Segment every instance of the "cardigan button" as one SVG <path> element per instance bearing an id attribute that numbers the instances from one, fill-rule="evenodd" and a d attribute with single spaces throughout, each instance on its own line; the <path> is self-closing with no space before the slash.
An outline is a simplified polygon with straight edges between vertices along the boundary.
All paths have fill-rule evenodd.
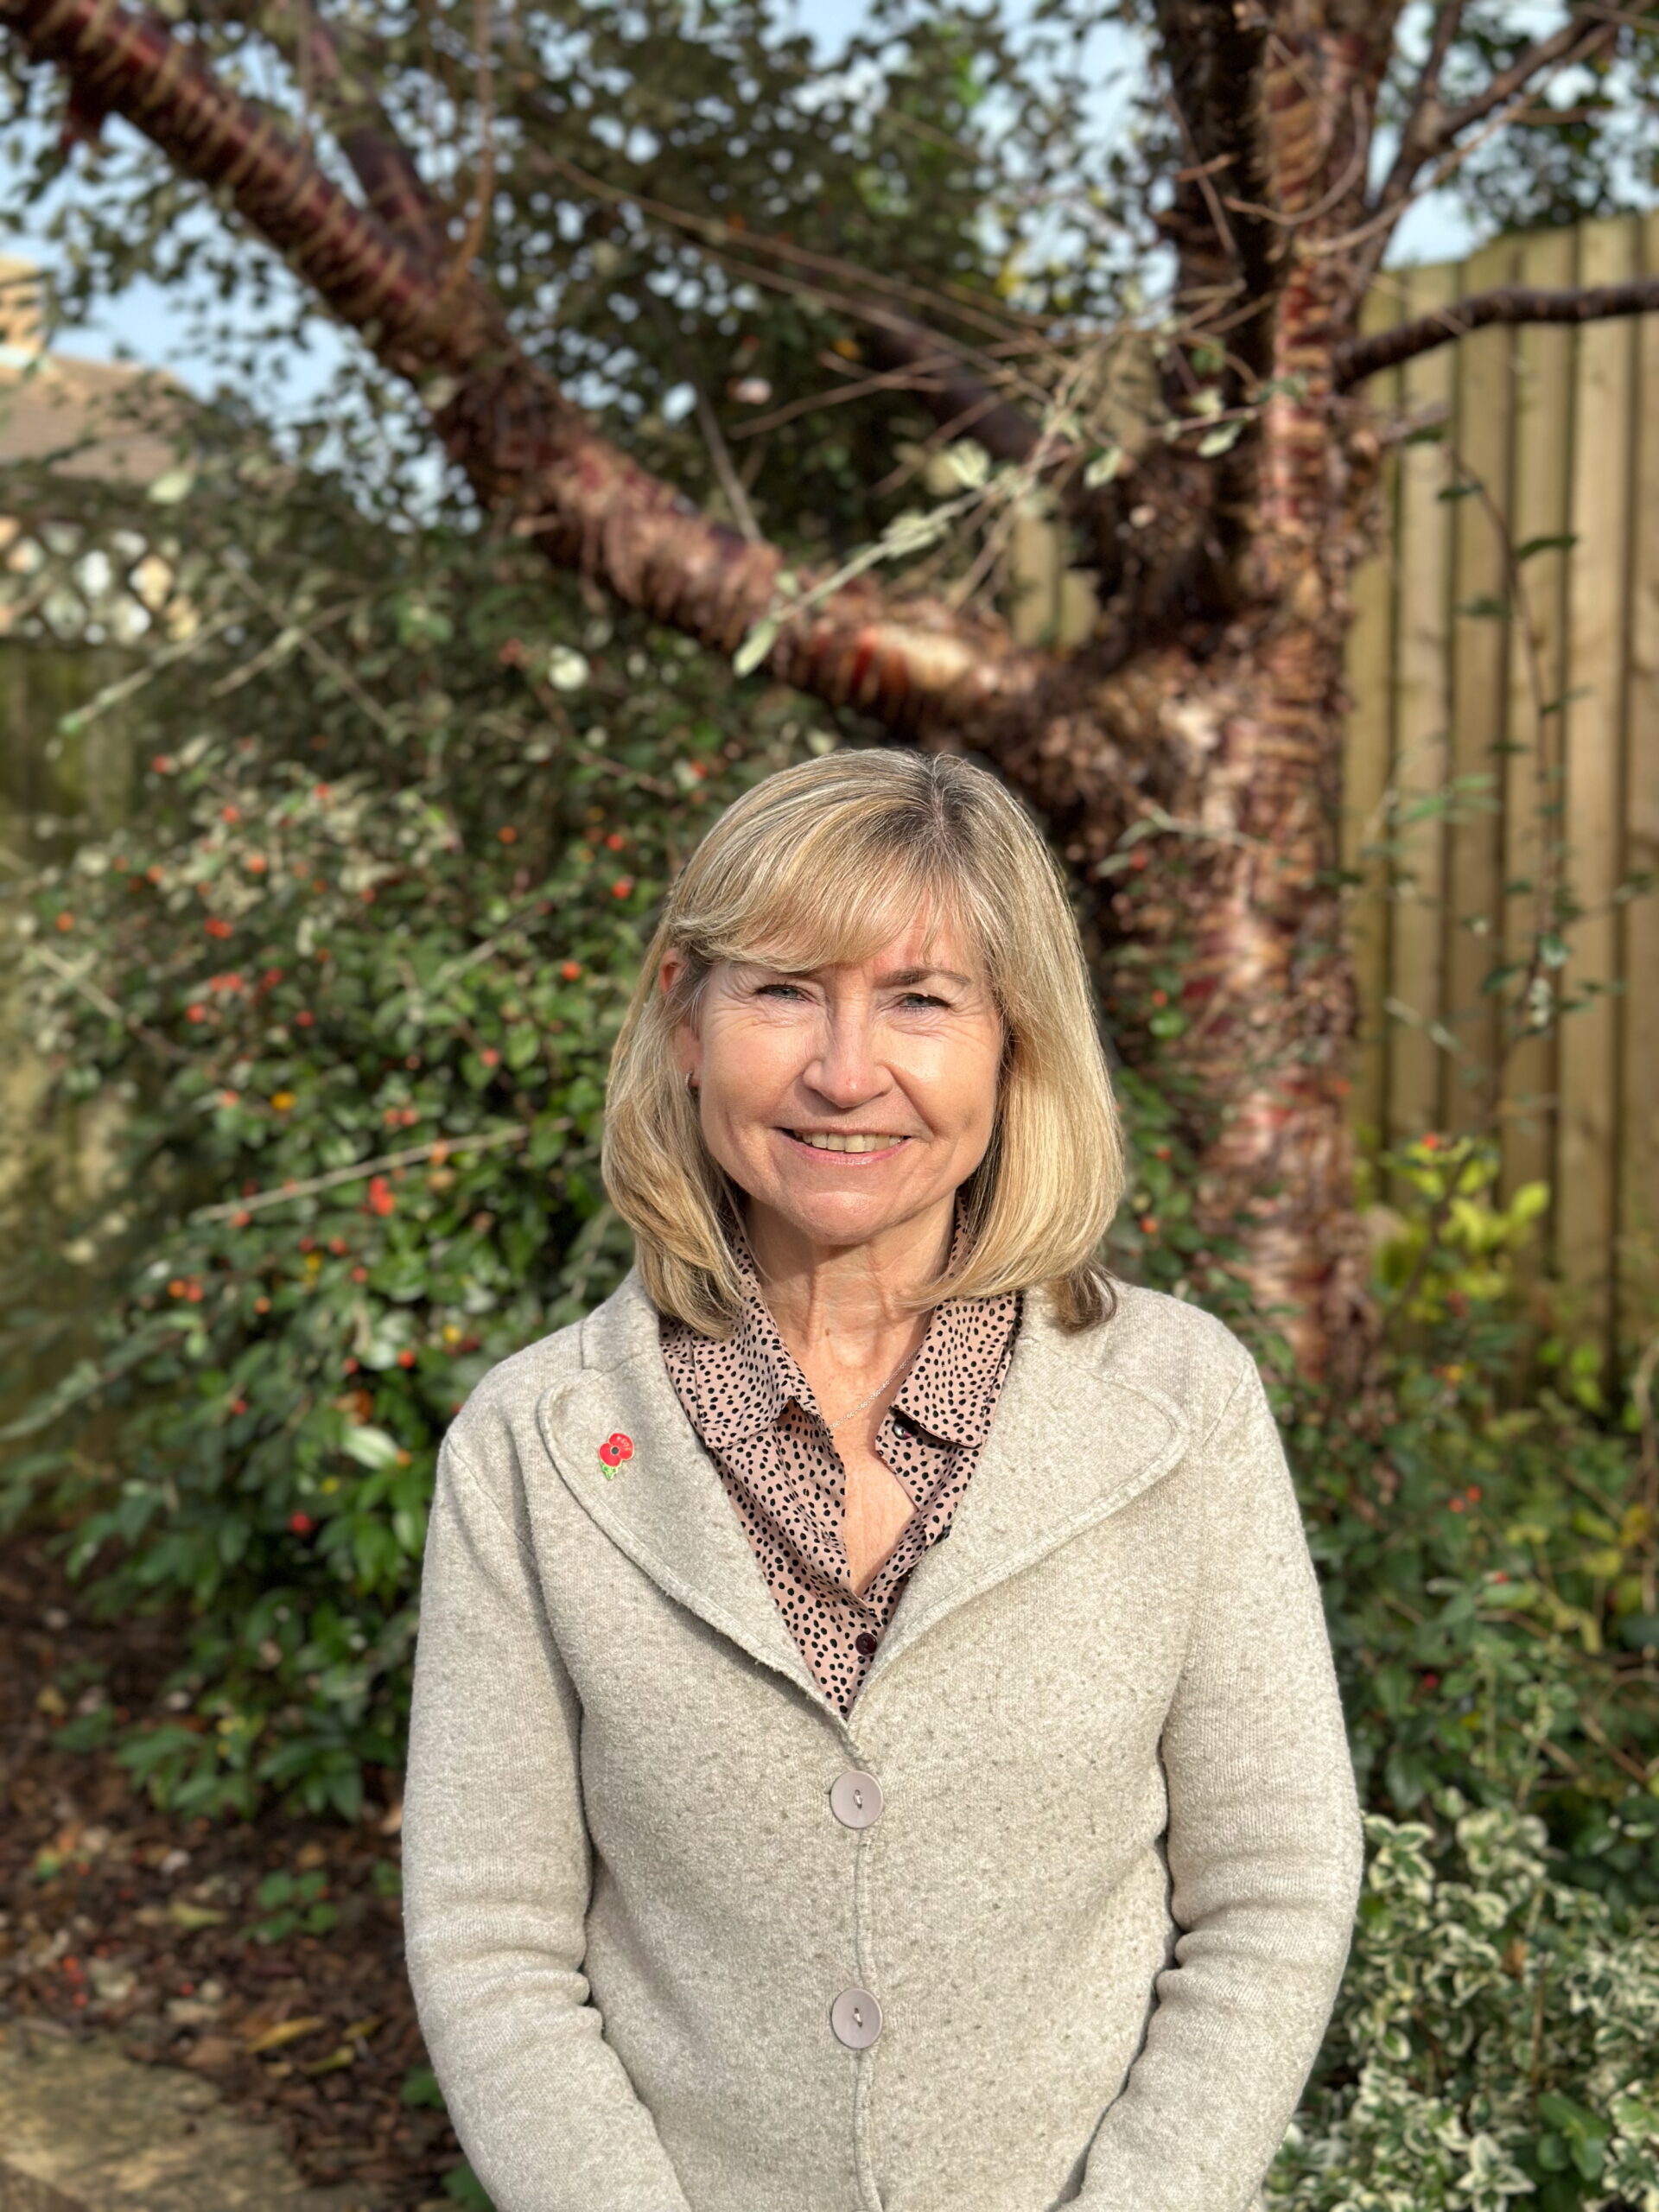
<path id="1" fill-rule="evenodd" d="M 873 1775 L 861 1770 L 849 1770 L 839 1777 L 830 1790 L 830 1805 L 836 1818 L 849 1828 L 860 1829 L 872 1826 L 882 1811 L 884 1800 L 880 1786 Z"/>
<path id="2" fill-rule="evenodd" d="M 841 2042 L 852 2049 L 864 2049 L 874 2044 L 881 2031 L 882 2021 L 880 2004 L 872 1993 L 855 1986 L 842 1991 L 831 2005 L 830 2018 L 833 2031 Z"/>

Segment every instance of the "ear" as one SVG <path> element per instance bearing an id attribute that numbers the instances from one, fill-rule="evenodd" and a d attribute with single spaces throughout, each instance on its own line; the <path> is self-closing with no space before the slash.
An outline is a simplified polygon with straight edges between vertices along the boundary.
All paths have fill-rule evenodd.
<path id="1" fill-rule="evenodd" d="M 682 1079 L 700 1079 L 702 1051 L 700 1040 L 690 1022 L 683 1019 L 671 1031 L 671 1043 L 676 1066 Z M 682 977 L 688 963 L 685 954 L 671 947 L 664 956 L 658 975 L 658 988 L 665 1000 Z"/>

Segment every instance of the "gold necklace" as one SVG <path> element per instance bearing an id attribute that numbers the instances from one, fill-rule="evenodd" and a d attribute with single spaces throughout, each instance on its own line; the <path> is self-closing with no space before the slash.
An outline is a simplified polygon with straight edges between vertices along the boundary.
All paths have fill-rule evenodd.
<path id="1" fill-rule="evenodd" d="M 920 1349 L 919 1345 L 900 1360 L 897 1367 L 866 1398 L 834 1422 L 825 1424 L 830 1434 L 870 1405 L 914 1359 Z"/>

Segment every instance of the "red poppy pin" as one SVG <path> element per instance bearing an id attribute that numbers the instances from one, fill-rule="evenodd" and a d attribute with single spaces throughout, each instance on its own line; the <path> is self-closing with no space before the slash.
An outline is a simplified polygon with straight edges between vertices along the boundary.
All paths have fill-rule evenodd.
<path id="1" fill-rule="evenodd" d="M 612 1479 L 615 1467 L 632 1458 L 634 1448 L 632 1440 L 623 1432 L 613 1432 L 598 1448 L 598 1455 L 604 1464 L 607 1479 Z"/>

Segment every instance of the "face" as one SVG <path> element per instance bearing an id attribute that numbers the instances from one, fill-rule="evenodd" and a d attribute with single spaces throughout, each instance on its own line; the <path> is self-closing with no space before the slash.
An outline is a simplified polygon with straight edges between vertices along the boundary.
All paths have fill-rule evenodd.
<path id="1" fill-rule="evenodd" d="M 949 1222 L 950 1198 L 982 1159 L 994 1126 L 1003 1027 L 980 963 L 952 928 L 942 928 L 926 950 L 921 919 L 865 963 L 785 975 L 760 966 L 719 963 L 709 976 L 696 1031 L 683 1026 L 676 1039 L 680 1065 L 697 1082 L 702 1133 L 713 1155 L 752 1202 L 811 1246 L 865 1243 L 908 1224 Z M 683 962 L 675 954 L 664 962 L 663 988 L 670 988 Z"/>

